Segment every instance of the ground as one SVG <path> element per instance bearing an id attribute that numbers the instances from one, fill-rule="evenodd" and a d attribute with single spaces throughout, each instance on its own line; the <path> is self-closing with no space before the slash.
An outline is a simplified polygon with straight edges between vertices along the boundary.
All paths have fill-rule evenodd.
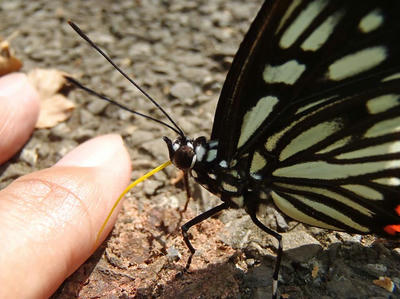
<path id="1" fill-rule="evenodd" d="M 219 93 L 229 66 L 240 42 L 259 6 L 261 1 L 244 2 L 239 0 L 189 1 L 127 1 L 29 1 L 16 0 L 0 2 L 1 35 L 5 37 L 18 32 L 11 44 L 24 64 L 23 72 L 36 68 L 56 68 L 80 78 L 85 84 L 138 111 L 161 119 L 161 114 L 133 87 L 125 80 L 101 57 L 73 32 L 67 23 L 68 18 L 74 20 L 120 65 L 171 114 L 188 135 L 195 137 L 210 134 L 213 116 Z M 171 167 L 139 186 L 128 196 L 113 232 L 92 257 L 61 285 L 52 298 L 269 298 L 271 291 L 271 278 L 276 249 L 275 241 L 257 229 L 244 211 L 228 211 L 191 229 L 194 246 L 198 249 L 189 274 L 182 271 L 189 255 L 178 229 L 179 225 L 218 203 L 219 200 L 197 186 L 193 186 L 196 200 L 191 203 L 181 219 L 177 209 L 185 203 L 185 193 L 180 182 L 174 186 L 170 181 L 180 173 Z M 389 292 L 373 283 L 380 277 L 387 276 L 398 288 L 400 281 L 400 246 L 392 241 L 378 240 L 371 236 L 360 236 L 334 232 L 299 225 L 281 215 L 272 206 L 264 208 L 264 222 L 272 228 L 284 233 L 285 249 L 280 280 L 280 292 L 288 298 L 400 298 L 400 291 Z M 53 128 L 37 130 L 21 152 L 8 163 L 0 167 L 0 189 L 20 175 L 52 165 L 75 146 L 95 136 L 112 132 L 122 134 L 129 149 L 133 168 L 132 179 L 167 160 L 167 149 L 161 137 L 165 135 L 174 138 L 174 134 L 159 125 L 137 117 L 79 91 L 73 91 L 68 97 L 78 105 L 71 118 Z"/>

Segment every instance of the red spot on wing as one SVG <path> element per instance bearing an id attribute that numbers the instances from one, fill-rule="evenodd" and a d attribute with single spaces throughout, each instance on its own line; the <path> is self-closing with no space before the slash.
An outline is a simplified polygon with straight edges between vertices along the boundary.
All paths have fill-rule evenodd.
<path id="1" fill-rule="evenodd" d="M 392 235 L 397 235 L 395 234 L 400 233 L 400 225 L 388 225 L 384 227 L 384 231 L 389 234 Z"/>
<path id="2" fill-rule="evenodd" d="M 400 216 L 400 205 L 398 205 L 395 209 L 396 213 Z"/>

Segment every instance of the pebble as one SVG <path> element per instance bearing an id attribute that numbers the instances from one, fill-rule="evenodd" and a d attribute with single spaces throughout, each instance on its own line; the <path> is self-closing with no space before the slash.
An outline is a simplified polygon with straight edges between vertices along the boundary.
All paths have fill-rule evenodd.
<path id="1" fill-rule="evenodd" d="M 171 95 L 179 99 L 183 99 L 192 98 L 195 96 L 195 91 L 192 85 L 186 82 L 178 82 L 171 87 L 170 91 Z"/>

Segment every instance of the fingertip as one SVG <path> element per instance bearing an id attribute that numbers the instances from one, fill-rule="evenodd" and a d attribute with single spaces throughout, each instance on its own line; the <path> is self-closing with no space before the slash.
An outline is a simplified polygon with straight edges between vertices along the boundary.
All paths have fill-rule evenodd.
<path id="1" fill-rule="evenodd" d="M 121 137 L 117 135 L 105 135 L 88 141 L 76 148 L 68 154 L 53 167 L 21 177 L 6 188 L 0 192 L 0 235 L 4 236 L 5 243 L 0 254 L 0 261 L 4 261 L 3 266 L 6 270 L 17 269 L 20 274 L 19 283 L 31 287 L 17 291 L 24 295 L 33 293 L 37 297 L 44 297 L 50 295 L 61 282 L 74 271 L 92 254 L 97 233 L 116 199 L 129 182 L 131 173 L 130 159 Z M 10 253 L 15 252 L 15 248 L 24 249 L 24 256 L 17 256 Z M 116 216 L 116 212 L 106 230 L 109 231 Z M 3 278 L 0 272 L 0 283 Z M 6 228 L 12 227 L 12 231 Z"/>
<path id="2" fill-rule="evenodd" d="M 0 103 L 1 107 L 0 112 L 0 163 L 4 162 L 14 155 L 26 142 L 34 129 L 39 113 L 40 106 L 38 94 L 34 87 L 30 84 L 26 75 L 22 73 L 13 73 L 0 78 Z"/>

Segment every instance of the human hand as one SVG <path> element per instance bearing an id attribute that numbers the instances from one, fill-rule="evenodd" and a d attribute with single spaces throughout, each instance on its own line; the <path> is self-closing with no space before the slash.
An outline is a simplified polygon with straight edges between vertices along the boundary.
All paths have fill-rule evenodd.
<path id="1" fill-rule="evenodd" d="M 52 167 L 20 177 L 0 192 L 0 298 L 48 298 L 66 278 L 71 274 L 93 253 L 96 235 L 114 201 L 128 183 L 130 178 L 130 158 L 119 135 L 107 135 L 87 141 L 69 153 Z M 6 161 L 20 149 L 32 133 L 38 115 L 39 107 L 38 96 L 24 74 L 12 74 L 0 78 L 0 163 Z M 115 220 L 116 212 L 107 227 L 102 240 L 110 230 Z"/>

